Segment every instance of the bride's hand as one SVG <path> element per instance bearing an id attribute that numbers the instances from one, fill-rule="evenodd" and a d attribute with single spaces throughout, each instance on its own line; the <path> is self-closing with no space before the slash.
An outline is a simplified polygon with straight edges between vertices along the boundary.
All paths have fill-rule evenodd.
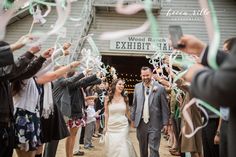
<path id="1" fill-rule="evenodd" d="M 104 128 L 103 130 L 103 134 L 106 134 L 107 128 Z"/>
<path id="2" fill-rule="evenodd" d="M 132 128 L 135 128 L 134 122 L 132 121 L 131 120 L 131 124 L 130 124 Z"/>

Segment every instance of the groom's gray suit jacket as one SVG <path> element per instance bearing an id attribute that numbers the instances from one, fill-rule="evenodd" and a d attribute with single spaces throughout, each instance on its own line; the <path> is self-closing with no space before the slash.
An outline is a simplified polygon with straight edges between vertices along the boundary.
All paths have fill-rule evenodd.
<path id="1" fill-rule="evenodd" d="M 168 108 L 167 95 L 164 87 L 157 82 L 155 81 L 153 81 L 153 87 L 150 92 L 151 92 L 149 96 L 149 122 L 153 129 L 161 131 L 160 130 L 162 129 L 163 125 L 167 125 L 168 124 L 169 114 Z M 136 83 L 135 87 L 133 99 L 133 104 L 131 112 L 131 120 L 134 121 L 134 124 L 136 128 L 138 127 L 141 120 L 142 119 L 144 102 L 145 100 L 144 91 L 144 86 L 142 82 L 137 84 Z M 157 90 L 156 91 L 152 90 L 154 89 L 157 88 Z"/>

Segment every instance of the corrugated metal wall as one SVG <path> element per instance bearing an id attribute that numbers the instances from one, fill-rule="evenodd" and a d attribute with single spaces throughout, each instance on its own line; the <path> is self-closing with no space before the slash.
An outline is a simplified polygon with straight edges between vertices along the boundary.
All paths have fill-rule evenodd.
<path id="1" fill-rule="evenodd" d="M 204 21 L 202 16 L 176 16 L 178 15 L 167 16 L 168 10 L 187 12 L 188 15 L 192 14 L 200 9 L 200 7 L 197 0 L 162 0 L 162 8 L 159 15 L 157 16 L 160 29 L 160 37 L 167 38 L 168 36 L 168 25 L 174 24 L 181 25 L 183 30 L 183 34 L 191 34 L 195 35 L 206 42 L 208 42 L 208 38 L 206 30 Z M 146 16 L 144 12 L 140 13 L 136 15 L 128 16 L 119 15 L 113 11 L 108 11 L 104 9 L 99 9 L 98 7 L 96 17 L 89 32 L 94 34 L 94 38 L 100 51 L 105 55 L 118 54 L 125 55 L 138 55 L 142 54 L 145 55 L 145 52 L 129 52 L 113 51 L 109 50 L 109 41 L 102 41 L 98 39 L 99 35 L 103 32 L 107 31 L 111 31 L 123 29 L 129 29 L 140 26 L 145 20 Z M 221 43 L 226 39 L 233 36 L 236 36 L 236 16 L 236 1 L 232 0 L 213 0 L 217 14 L 220 26 L 221 32 Z M 150 36 L 150 31 L 143 33 L 138 36 Z"/>
<path id="2" fill-rule="evenodd" d="M 182 11 L 187 12 L 189 15 L 200 8 L 197 0 L 162 0 L 162 8 L 159 15 L 157 16 L 160 29 L 160 36 L 164 38 L 168 38 L 168 26 L 172 24 L 178 24 L 182 26 L 183 32 L 185 34 L 191 34 L 195 35 L 200 38 L 206 42 L 208 41 L 205 25 L 202 17 L 192 16 L 193 20 L 185 20 L 191 18 L 190 16 L 185 17 L 183 16 L 167 16 L 168 9 L 172 9 L 172 11 Z M 113 52 L 109 50 L 109 41 L 102 41 L 98 39 L 99 35 L 103 32 L 107 31 L 111 31 L 123 29 L 130 29 L 139 26 L 146 20 L 146 16 L 144 12 L 141 12 L 136 15 L 129 16 L 119 15 L 110 9 L 106 8 L 101 9 L 97 8 L 96 11 L 96 15 L 89 33 L 94 34 L 94 39 L 98 47 L 102 53 L 107 55 L 116 54 L 129 55 L 128 52 Z M 236 0 L 213 0 L 216 9 L 221 31 L 221 43 L 226 39 L 233 36 L 236 36 L 236 28 L 235 30 L 236 22 Z M 30 26 L 32 22 L 32 16 L 27 16 L 27 17 L 12 24 L 8 26 L 6 36 L 6 41 L 11 43 L 17 40 L 21 36 L 28 33 Z M 51 25 L 55 23 L 57 16 L 54 8 L 47 18 L 47 22 L 44 26 L 35 25 L 34 30 L 40 30 L 44 31 L 49 29 Z M 72 6 L 72 17 L 78 17 L 82 8 L 84 0 L 79 0 L 78 2 L 74 2 Z M 70 40 L 75 33 L 75 23 L 71 21 L 66 22 L 67 32 L 67 38 L 63 40 Z M 47 42 L 45 42 L 43 46 L 44 48 L 53 46 L 55 40 L 55 36 L 49 38 Z M 141 36 L 150 36 L 150 30 L 140 35 Z M 141 55 L 146 52 L 137 52 L 133 55 Z M 89 47 L 86 43 L 84 47 Z M 21 53 L 15 53 L 19 55 Z M 201 18 L 197 20 L 196 18 Z"/>
<path id="3" fill-rule="evenodd" d="M 22 36 L 22 35 L 27 34 L 31 26 L 32 21 L 33 19 L 31 15 L 28 16 L 14 23 L 10 24 L 7 28 L 7 30 L 5 40 L 10 43 L 12 43 L 14 42 Z M 50 30 L 52 25 L 56 22 L 57 18 L 57 15 L 55 7 L 53 7 L 51 12 L 45 19 L 48 21 L 42 26 L 38 25 L 40 24 L 35 24 L 33 28 L 33 32 L 34 30 L 46 32 Z M 61 38 L 60 42 L 66 41 L 70 41 L 72 37 L 76 37 L 76 32 L 78 32 L 78 27 L 75 25 L 79 23 L 77 22 L 76 22 L 69 20 L 68 19 L 64 27 L 68 28 L 67 29 L 67 34 L 66 38 Z M 71 13 L 70 17 L 76 18 L 80 15 L 84 2 L 84 0 L 78 0 L 78 2 L 73 2 L 72 5 Z M 56 39 L 56 36 L 51 36 L 47 41 L 43 43 L 42 48 L 43 46 L 43 49 L 50 47 L 53 47 Z M 26 49 L 25 47 L 22 51 L 21 49 L 19 53 L 15 53 L 16 55 L 17 56 L 23 53 Z"/>

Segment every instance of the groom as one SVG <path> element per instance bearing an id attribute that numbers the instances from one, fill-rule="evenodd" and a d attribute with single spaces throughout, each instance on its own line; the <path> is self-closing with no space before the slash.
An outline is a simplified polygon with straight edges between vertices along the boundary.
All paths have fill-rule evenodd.
<path id="1" fill-rule="evenodd" d="M 148 67 L 141 67 L 141 74 L 142 82 L 135 85 L 134 95 L 133 100 L 133 107 L 131 113 L 131 117 L 133 126 L 137 129 L 137 137 L 139 142 L 140 152 L 140 157 L 148 157 L 148 145 L 150 150 L 150 157 L 159 157 L 159 150 L 161 134 L 161 130 L 167 131 L 168 117 L 168 105 L 167 101 L 165 88 L 157 82 L 152 79 L 152 70 Z"/>

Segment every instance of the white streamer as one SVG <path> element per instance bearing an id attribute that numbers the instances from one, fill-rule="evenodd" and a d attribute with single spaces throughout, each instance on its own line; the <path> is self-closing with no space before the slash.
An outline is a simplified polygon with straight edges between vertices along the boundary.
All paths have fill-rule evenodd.
<path id="1" fill-rule="evenodd" d="M 4 39 L 5 35 L 6 27 L 9 21 L 17 10 L 23 6 L 24 6 L 24 4 L 28 1 L 26 0 L 15 0 L 13 4 L 12 8 L 9 9 L 5 11 L 4 10 L 0 10 L 0 22 L 1 20 L 0 27 L 0 41 L 2 41 Z"/>
<path id="2" fill-rule="evenodd" d="M 191 133 L 190 134 L 186 134 L 186 127 L 185 125 L 182 129 L 182 132 L 185 137 L 190 138 L 196 134 L 197 132 L 198 131 L 207 125 L 209 118 L 207 113 L 205 109 L 201 106 L 199 104 L 195 98 L 192 99 L 188 102 L 190 103 L 187 103 L 184 107 L 182 112 L 183 116 L 183 118 L 184 118 L 186 122 L 189 126 L 191 130 Z M 206 120 L 205 124 L 201 126 L 196 128 L 195 130 L 193 124 L 193 123 L 187 110 L 189 108 L 193 105 L 196 104 L 197 107 L 202 111 L 206 118 Z"/>
<path id="3" fill-rule="evenodd" d="M 114 32 L 107 32 L 103 33 L 100 37 L 101 40 L 111 40 L 118 39 L 125 36 L 132 35 L 136 35 L 140 34 L 144 32 L 149 28 L 150 24 L 148 20 L 144 23 L 144 24 L 137 28 L 126 30 L 122 30 Z"/>
<path id="4" fill-rule="evenodd" d="M 29 46 L 33 46 L 38 45 L 43 42 L 50 36 L 58 33 L 61 28 L 62 28 L 66 21 L 69 16 L 71 9 L 71 5 L 70 0 L 67 0 L 67 6 L 65 8 L 61 6 L 60 0 L 56 0 L 56 7 L 58 15 L 58 18 L 55 24 L 54 23 L 54 28 L 50 31 L 46 33 L 41 32 L 35 33 L 33 33 L 34 38 L 34 42 L 28 43 Z"/>

